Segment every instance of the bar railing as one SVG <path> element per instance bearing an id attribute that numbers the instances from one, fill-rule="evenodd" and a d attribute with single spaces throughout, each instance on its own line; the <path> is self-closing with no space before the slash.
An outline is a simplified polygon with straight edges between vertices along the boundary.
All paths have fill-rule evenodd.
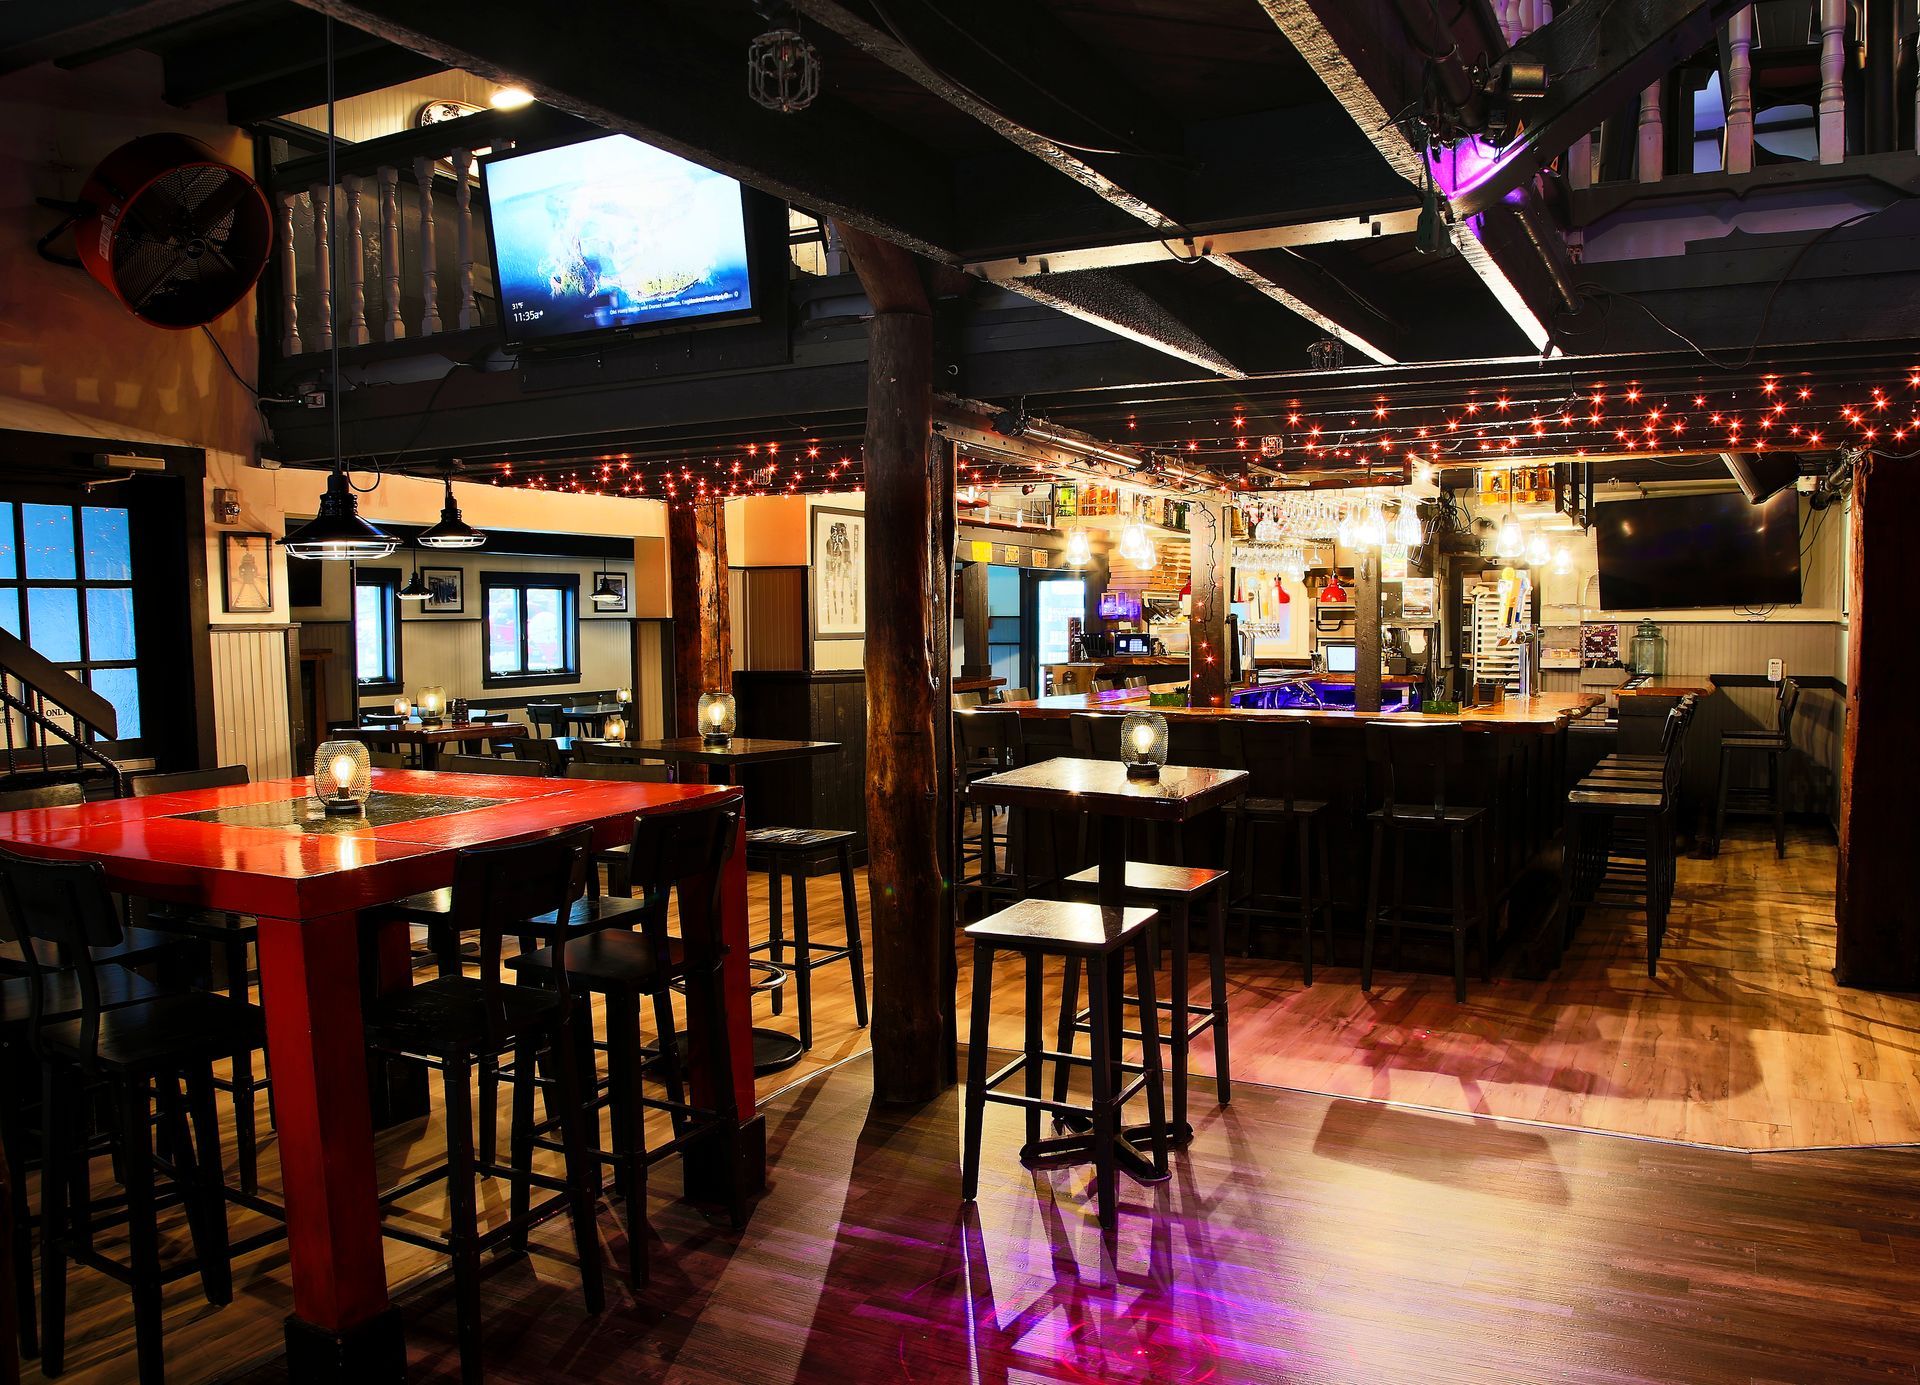
<path id="1" fill-rule="evenodd" d="M 104 697 L 5 630 L 0 628 L 0 735 L 4 735 L 4 768 L 0 778 L 13 779 L 25 775 L 43 778 L 86 772 L 89 765 L 111 779 L 115 796 L 125 794 L 125 773 L 96 743 L 118 739 L 118 713 Z"/>

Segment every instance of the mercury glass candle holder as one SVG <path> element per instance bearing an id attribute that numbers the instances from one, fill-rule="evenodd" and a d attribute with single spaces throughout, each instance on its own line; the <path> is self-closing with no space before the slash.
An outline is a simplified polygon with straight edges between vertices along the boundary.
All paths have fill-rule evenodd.
<path id="1" fill-rule="evenodd" d="M 736 726 L 736 710 L 734 697 L 730 693 L 715 691 L 702 694 L 698 701 L 697 717 L 703 740 L 708 746 L 724 746 L 729 743 Z"/>
<path id="2" fill-rule="evenodd" d="M 624 706 L 630 705 L 634 699 L 630 688 L 621 688 L 615 691 L 614 701 Z"/>
<path id="3" fill-rule="evenodd" d="M 1120 731 L 1120 758 L 1130 779 L 1157 779 L 1168 755 L 1168 728 L 1165 716 L 1158 712 L 1129 712 L 1122 720 Z"/>
<path id="4" fill-rule="evenodd" d="M 627 727 L 624 718 L 619 716 L 608 716 L 603 723 L 603 739 L 612 742 L 623 743 L 627 736 Z"/>
<path id="5" fill-rule="evenodd" d="M 393 714 L 404 719 L 411 716 L 413 709 L 412 701 L 407 697 L 403 695 L 396 698 L 393 705 Z"/>
<path id="6" fill-rule="evenodd" d="M 371 791 L 370 762 L 366 747 L 357 740 L 334 740 L 324 742 L 316 749 L 313 774 L 313 794 L 321 801 L 327 816 L 356 816 L 362 814 Z"/>
<path id="7" fill-rule="evenodd" d="M 444 687 L 435 685 L 422 688 L 416 703 L 420 721 L 424 725 L 439 725 L 443 719 L 447 701 Z"/>

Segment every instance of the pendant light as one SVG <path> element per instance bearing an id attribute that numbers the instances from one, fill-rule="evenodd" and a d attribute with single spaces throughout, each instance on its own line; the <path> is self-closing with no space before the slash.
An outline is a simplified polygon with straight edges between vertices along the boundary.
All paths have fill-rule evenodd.
<path id="1" fill-rule="evenodd" d="M 340 331 L 330 333 L 331 398 L 330 405 L 334 465 L 316 517 L 280 540 L 290 557 L 337 561 L 355 561 L 388 557 L 398 546 L 398 541 L 361 517 L 343 457 L 341 408 Z M 330 190 L 338 185 L 336 162 L 333 20 L 328 17 L 325 30 L 325 57 L 327 112 L 327 185 Z M 325 235 L 329 266 L 328 303 L 337 303 L 338 258 L 334 253 L 334 200 L 330 192 L 326 208 Z"/>
<path id="2" fill-rule="evenodd" d="M 1498 529 L 1496 541 L 1496 556 L 1505 559 L 1519 558 L 1524 552 L 1525 539 L 1524 534 L 1513 513 L 1510 509 Z"/>
<path id="3" fill-rule="evenodd" d="M 488 536 L 465 522 L 452 491 L 452 480 L 450 474 L 445 480 L 445 498 L 439 521 L 417 537 L 419 545 L 431 549 L 472 549 L 484 546 Z"/>
<path id="4" fill-rule="evenodd" d="M 431 596 L 431 590 L 422 578 L 418 563 L 418 547 L 414 549 L 412 573 L 407 582 L 398 589 L 395 594 L 398 599 L 411 601 L 416 600 L 424 601 Z"/>
<path id="5" fill-rule="evenodd" d="M 1084 527 L 1077 526 L 1068 533 L 1065 554 L 1065 564 L 1070 567 L 1085 567 L 1091 562 L 1092 556 L 1090 539 Z"/>
<path id="6" fill-rule="evenodd" d="M 604 555 L 602 564 L 589 599 L 598 605 L 606 605 L 620 602 L 625 594 L 615 583 L 613 575 L 606 569 Z"/>

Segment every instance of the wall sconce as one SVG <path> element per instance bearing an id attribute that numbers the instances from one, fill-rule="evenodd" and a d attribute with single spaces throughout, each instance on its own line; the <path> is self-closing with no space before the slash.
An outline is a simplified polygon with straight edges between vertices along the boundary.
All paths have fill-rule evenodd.
<path id="1" fill-rule="evenodd" d="M 364 814 L 364 806 L 371 793 L 370 764 L 367 748 L 357 740 L 324 741 L 316 750 L 313 777 L 313 793 L 321 802 L 327 816 L 358 816 Z"/>
<path id="2" fill-rule="evenodd" d="M 1120 757 L 1130 779 L 1156 780 L 1168 756 L 1168 728 L 1165 716 L 1155 712 L 1130 712 L 1122 719 L 1120 737 Z"/>
<path id="3" fill-rule="evenodd" d="M 698 702 L 697 717 L 704 742 L 710 746 L 723 747 L 729 744 L 736 725 L 735 699 L 731 694 L 723 692 L 708 692 L 702 694 Z"/>

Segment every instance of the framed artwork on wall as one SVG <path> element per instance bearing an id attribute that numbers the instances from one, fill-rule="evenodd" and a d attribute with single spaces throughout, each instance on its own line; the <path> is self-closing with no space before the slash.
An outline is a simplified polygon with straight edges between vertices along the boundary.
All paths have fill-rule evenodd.
<path id="1" fill-rule="evenodd" d="M 618 594 L 616 599 L 591 598 L 589 604 L 590 610 L 597 614 L 624 614 L 630 610 L 630 591 L 628 577 L 622 573 L 606 572 L 595 576 L 596 588 L 602 584 Z"/>
<path id="2" fill-rule="evenodd" d="M 428 567 L 421 569 L 421 576 L 430 593 L 421 606 L 425 613 L 459 614 L 464 612 L 464 570 L 459 568 L 442 568 Z"/>
<path id="3" fill-rule="evenodd" d="M 222 548 L 223 608 L 226 613 L 270 613 L 273 608 L 272 570 L 272 536 L 265 533 L 241 532 L 222 532 Z"/>
<path id="4" fill-rule="evenodd" d="M 811 513 L 811 568 L 809 586 L 810 634 L 815 640 L 861 639 L 866 633 L 865 579 L 865 514 L 859 511 L 815 507 Z"/>

